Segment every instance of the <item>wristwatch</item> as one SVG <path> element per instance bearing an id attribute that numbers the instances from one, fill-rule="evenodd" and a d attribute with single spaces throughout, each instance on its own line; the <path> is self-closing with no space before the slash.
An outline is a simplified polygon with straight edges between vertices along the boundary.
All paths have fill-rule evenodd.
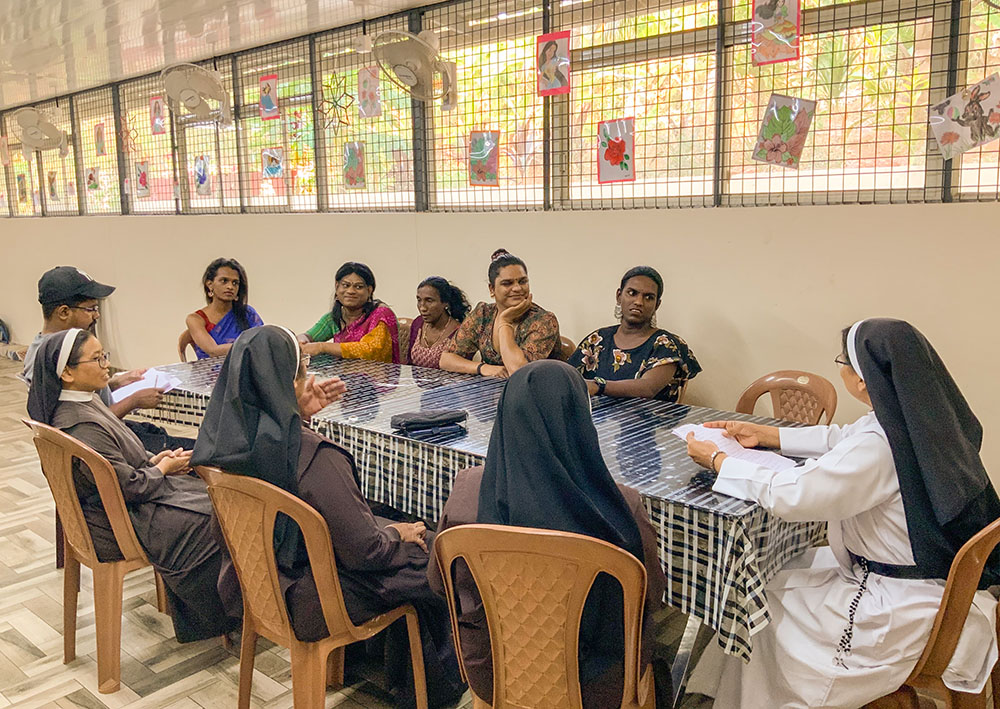
<path id="1" fill-rule="evenodd" d="M 607 383 L 606 379 L 600 377 L 596 377 L 592 380 L 598 385 L 597 395 L 604 395 Z"/>

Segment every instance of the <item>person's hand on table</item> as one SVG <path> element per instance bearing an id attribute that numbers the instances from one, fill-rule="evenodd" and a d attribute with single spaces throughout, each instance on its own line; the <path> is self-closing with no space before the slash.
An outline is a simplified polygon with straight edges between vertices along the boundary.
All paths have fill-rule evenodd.
<path id="1" fill-rule="evenodd" d="M 590 396 L 595 396 L 598 394 L 599 386 L 592 380 L 585 380 L 586 385 Z"/>
<path id="2" fill-rule="evenodd" d="M 147 388 L 138 391 L 128 397 L 131 408 L 148 409 L 152 409 L 156 408 L 162 403 L 164 390 L 159 388 Z"/>
<path id="3" fill-rule="evenodd" d="M 512 325 L 517 321 L 529 310 L 532 304 L 532 295 L 529 293 L 520 303 L 505 309 L 497 315 L 494 324 L 494 331 L 498 330 L 503 325 Z"/>
<path id="4" fill-rule="evenodd" d="M 506 369 L 503 365 L 494 365 L 486 364 L 482 366 L 480 371 L 481 375 L 499 378 L 508 378 L 509 375 Z"/>
<path id="5" fill-rule="evenodd" d="M 741 421 L 715 421 L 702 424 L 708 428 L 724 429 L 723 435 L 733 439 L 746 449 L 760 446 L 770 448 L 776 448 L 780 447 L 777 427 Z"/>
<path id="6" fill-rule="evenodd" d="M 428 552 L 428 548 L 425 540 L 426 528 L 423 522 L 418 522 L 414 523 L 395 523 L 387 525 L 397 530 L 402 541 L 416 543 L 424 552 Z"/>
<path id="7" fill-rule="evenodd" d="M 192 451 L 179 449 L 164 451 L 154 456 L 151 462 L 165 475 L 173 475 L 186 474 L 190 469 Z"/>
<path id="8" fill-rule="evenodd" d="M 715 444 L 709 441 L 703 441 L 696 439 L 693 431 L 686 436 L 687 448 L 687 453 L 695 463 L 705 468 L 712 470 L 716 473 L 716 469 L 713 465 L 712 454 L 719 450 Z M 721 452 L 716 458 L 715 465 L 721 465 L 720 458 L 724 458 L 725 454 Z"/>
<path id="9" fill-rule="evenodd" d="M 300 345 L 302 353 L 307 354 L 311 356 L 315 356 L 323 353 L 322 348 L 323 343 L 315 342 L 307 342 Z"/>
<path id="10" fill-rule="evenodd" d="M 117 373 L 109 380 L 109 387 L 113 390 L 126 386 L 141 380 L 148 369 L 144 368 Z"/>
<path id="11" fill-rule="evenodd" d="M 346 392 L 346 384 L 337 376 L 317 382 L 315 375 L 310 375 L 306 381 L 302 395 L 298 400 L 301 418 L 307 419 L 341 398 Z"/>

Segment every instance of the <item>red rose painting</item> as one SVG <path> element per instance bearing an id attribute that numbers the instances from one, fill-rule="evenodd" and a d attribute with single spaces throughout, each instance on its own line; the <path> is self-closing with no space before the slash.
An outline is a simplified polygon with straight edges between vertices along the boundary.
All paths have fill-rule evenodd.
<path id="1" fill-rule="evenodd" d="M 634 137 L 634 118 L 615 119 L 598 123 L 598 148 L 597 152 L 598 182 L 602 184 L 613 182 L 630 181 L 635 180 L 634 153 L 635 148 Z"/>

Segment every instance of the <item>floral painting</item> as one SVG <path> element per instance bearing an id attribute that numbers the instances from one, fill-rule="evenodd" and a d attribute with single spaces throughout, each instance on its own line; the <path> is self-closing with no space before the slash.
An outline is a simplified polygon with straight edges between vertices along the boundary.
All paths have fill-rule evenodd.
<path id="1" fill-rule="evenodd" d="M 166 108 L 163 96 L 155 96 L 150 98 L 150 121 L 151 133 L 154 135 L 161 135 L 166 133 Z"/>
<path id="2" fill-rule="evenodd" d="M 754 65 L 763 65 L 799 59 L 801 16 L 799 0 L 753 0 L 752 39 L 752 57 Z"/>
<path id="3" fill-rule="evenodd" d="M 948 160 L 966 151 L 990 142 L 1000 137 L 1000 74 L 994 74 L 977 84 L 967 87 L 929 110 L 930 125 L 944 159 Z"/>
<path id="4" fill-rule="evenodd" d="M 24 174 L 16 174 L 16 183 L 18 199 L 19 202 L 24 203 L 27 201 L 27 192 L 26 179 Z"/>
<path id="5" fill-rule="evenodd" d="M 362 189 L 366 187 L 365 178 L 365 142 L 357 141 L 345 143 L 343 174 L 345 187 L 351 189 Z"/>
<path id="6" fill-rule="evenodd" d="M 634 118 L 614 119 L 598 123 L 598 143 L 597 152 L 598 182 L 602 184 L 635 180 Z"/>
<path id="7" fill-rule="evenodd" d="M 259 78 L 259 108 L 260 118 L 264 120 L 278 119 L 280 115 L 280 111 L 278 103 L 278 74 L 271 74 Z"/>
<path id="8" fill-rule="evenodd" d="M 381 116 L 382 109 L 379 74 L 379 67 L 367 67 L 358 70 L 357 77 L 358 112 L 360 118 L 369 118 Z"/>
<path id="9" fill-rule="evenodd" d="M 85 172 L 85 181 L 86 189 L 89 190 L 97 191 L 101 189 L 101 183 L 100 168 L 94 167 L 90 168 L 87 168 Z"/>
<path id="10" fill-rule="evenodd" d="M 760 133 L 752 154 L 752 159 L 758 161 L 793 169 L 798 169 L 812 119 L 816 109 L 816 102 L 809 100 L 777 94 L 772 94 L 763 118 Z"/>
<path id="11" fill-rule="evenodd" d="M 499 186 L 498 173 L 499 141 L 500 131 L 472 131 L 470 135 L 469 150 L 469 164 L 468 169 L 470 186 Z"/>
<path id="12" fill-rule="evenodd" d="M 48 196 L 50 200 L 59 201 L 57 186 L 57 171 L 47 171 L 47 180 Z"/>
<path id="13" fill-rule="evenodd" d="M 149 166 L 148 161 L 135 162 L 135 193 L 137 198 L 146 198 L 150 196 L 149 173 Z"/>
<path id="14" fill-rule="evenodd" d="M 540 36 L 536 38 L 537 74 L 537 91 L 539 96 L 549 96 L 569 93 L 571 89 L 570 82 L 570 67 L 571 63 L 570 46 L 571 31 L 563 31 Z"/>

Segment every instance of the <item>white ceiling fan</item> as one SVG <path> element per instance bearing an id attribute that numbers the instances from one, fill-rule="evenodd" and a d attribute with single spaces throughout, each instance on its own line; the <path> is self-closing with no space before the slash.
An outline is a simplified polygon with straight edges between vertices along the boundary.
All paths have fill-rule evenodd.
<path id="1" fill-rule="evenodd" d="M 439 52 L 439 45 L 436 33 L 426 29 L 417 35 L 397 30 L 388 30 L 378 34 L 372 41 L 372 51 L 379 66 L 393 83 L 416 99 L 422 101 L 442 100 L 445 105 L 457 104 L 457 68 L 454 62 L 444 60 Z M 435 86 L 435 79 L 440 75 L 440 83 Z"/>
<path id="2" fill-rule="evenodd" d="M 182 63 L 167 67 L 160 73 L 166 93 L 173 104 L 172 108 L 182 115 L 187 114 L 193 115 L 197 121 L 217 121 L 223 125 L 230 125 L 232 121 L 232 111 L 229 93 L 224 86 L 221 76 L 216 72 L 189 63 Z M 216 101 L 219 107 L 214 109 L 208 100 Z"/>
<path id="3" fill-rule="evenodd" d="M 32 107 L 20 109 L 14 113 L 13 117 L 20 129 L 20 138 L 23 152 L 26 160 L 30 161 L 30 156 L 33 151 L 44 151 L 58 148 L 62 157 L 68 156 L 68 139 L 66 133 L 53 124 L 49 118 L 39 110 Z"/>

